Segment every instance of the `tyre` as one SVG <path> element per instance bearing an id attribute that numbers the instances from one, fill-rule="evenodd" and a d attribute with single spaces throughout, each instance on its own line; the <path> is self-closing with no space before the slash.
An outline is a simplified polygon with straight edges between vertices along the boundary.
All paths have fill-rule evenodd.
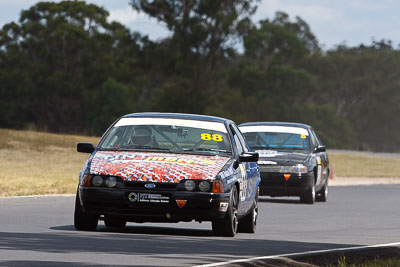
<path id="1" fill-rule="evenodd" d="M 217 219 L 213 221 L 212 222 L 212 228 L 214 235 L 221 236 L 233 237 L 237 233 L 238 221 L 237 213 L 238 203 L 238 195 L 236 186 L 233 186 L 233 187 L 231 191 L 230 200 L 228 208 L 224 218 L 222 219 Z"/>
<path id="2" fill-rule="evenodd" d="M 106 227 L 115 228 L 124 228 L 126 225 L 126 220 L 123 219 L 119 217 L 110 215 L 105 215 L 104 218 L 104 222 Z"/>
<path id="3" fill-rule="evenodd" d="M 239 221 L 238 228 L 238 232 L 245 233 L 255 233 L 256 231 L 257 220 L 258 214 L 258 206 L 257 201 L 254 201 L 253 205 L 249 214 L 247 214 L 244 218 Z"/>
<path id="4" fill-rule="evenodd" d="M 82 206 L 80 202 L 78 192 L 76 195 L 75 207 L 74 218 L 74 225 L 77 230 L 91 231 L 95 231 L 97 227 L 98 221 L 99 216 L 96 214 L 92 214 L 84 212 Z"/>
<path id="5" fill-rule="evenodd" d="M 255 233 L 256 231 L 257 222 L 258 216 L 258 200 L 259 188 L 257 188 L 257 192 L 251 209 L 249 213 L 244 218 L 239 221 L 238 228 L 238 232 L 247 233 Z"/>
<path id="6" fill-rule="evenodd" d="M 302 203 L 309 204 L 314 204 L 316 195 L 315 188 L 315 183 L 312 179 L 310 187 L 300 196 L 300 200 Z"/>
<path id="7" fill-rule="evenodd" d="M 316 197 L 316 201 L 321 202 L 326 202 L 328 197 L 329 190 L 328 189 L 328 182 L 327 180 L 324 186 L 321 190 Z"/>

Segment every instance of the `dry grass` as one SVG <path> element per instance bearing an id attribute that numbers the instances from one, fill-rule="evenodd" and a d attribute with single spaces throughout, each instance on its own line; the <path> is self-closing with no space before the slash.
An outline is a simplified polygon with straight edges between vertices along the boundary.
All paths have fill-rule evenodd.
<path id="1" fill-rule="evenodd" d="M 337 265 L 331 265 L 329 266 L 346 267 L 395 267 L 399 267 L 400 265 L 400 259 L 398 257 L 394 256 L 386 259 L 379 259 L 379 258 L 371 260 L 366 260 L 360 259 L 357 261 L 353 263 L 348 263 L 346 262 L 346 258 L 344 257 L 339 258 L 338 261 Z"/>
<path id="2" fill-rule="evenodd" d="M 331 171 L 334 166 L 335 175 L 339 177 L 376 177 L 374 178 L 383 177 L 399 177 L 400 171 L 400 158 L 391 157 L 375 156 L 354 154 L 342 153 L 344 154 L 336 153 L 329 154 L 330 163 Z"/>
<path id="3" fill-rule="evenodd" d="M 0 129 L 0 197 L 11 196 L 46 194 L 56 194 L 75 193 L 78 181 L 78 174 L 89 155 L 76 152 L 76 142 L 89 142 L 96 144 L 99 138 L 67 135 L 60 135 L 30 131 L 21 131 Z"/>
<path id="4" fill-rule="evenodd" d="M 99 137 L 93 137 L 66 135 L 61 135 L 30 131 L 21 131 L 0 129 L 0 197 L 45 194 L 56 194 L 75 193 L 78 181 L 78 174 L 89 155 L 76 152 L 76 142 L 90 142 L 94 144 L 98 142 Z M 345 153 L 328 153 L 330 158 L 331 166 L 335 165 L 335 174 L 339 177 L 397 177 L 400 172 L 400 158 L 383 157 Z"/>

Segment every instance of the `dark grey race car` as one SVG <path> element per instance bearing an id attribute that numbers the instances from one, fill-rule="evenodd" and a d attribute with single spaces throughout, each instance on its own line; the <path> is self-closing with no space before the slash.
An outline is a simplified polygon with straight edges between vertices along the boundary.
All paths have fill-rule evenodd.
<path id="1" fill-rule="evenodd" d="M 253 123 L 244 123 L 239 126 L 247 141 L 251 148 L 259 153 L 259 165 L 261 178 L 260 189 L 260 195 L 274 196 L 300 196 L 300 201 L 308 204 L 312 204 L 316 201 L 326 202 L 328 195 L 329 161 L 325 146 L 321 142 L 310 125 L 295 123 L 269 122 L 255 122 Z"/>

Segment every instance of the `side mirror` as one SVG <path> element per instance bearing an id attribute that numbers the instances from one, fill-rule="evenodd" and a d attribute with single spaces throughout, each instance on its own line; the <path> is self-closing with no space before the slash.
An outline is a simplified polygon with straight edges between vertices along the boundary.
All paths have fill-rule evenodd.
<path id="1" fill-rule="evenodd" d="M 314 152 L 326 152 L 326 147 L 322 145 L 320 145 L 314 148 Z"/>
<path id="2" fill-rule="evenodd" d="M 242 162 L 257 162 L 259 160 L 259 156 L 258 152 L 246 152 L 242 154 L 239 157 L 239 161 Z"/>
<path id="3" fill-rule="evenodd" d="M 88 143 L 78 143 L 77 146 L 77 150 L 78 152 L 87 153 L 92 153 L 95 149 L 93 145 L 94 144 Z"/>

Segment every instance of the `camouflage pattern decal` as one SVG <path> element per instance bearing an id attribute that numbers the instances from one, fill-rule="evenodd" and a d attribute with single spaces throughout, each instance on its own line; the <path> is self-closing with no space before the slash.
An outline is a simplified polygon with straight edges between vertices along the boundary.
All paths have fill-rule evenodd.
<path id="1" fill-rule="evenodd" d="M 219 172 L 229 159 L 227 157 L 181 154 L 159 153 L 137 152 L 115 151 L 98 151 L 94 156 L 91 163 L 90 170 L 90 174 L 118 176 L 127 181 L 145 181 L 154 182 L 177 183 L 184 179 L 202 179 L 209 180 L 214 179 Z"/>

